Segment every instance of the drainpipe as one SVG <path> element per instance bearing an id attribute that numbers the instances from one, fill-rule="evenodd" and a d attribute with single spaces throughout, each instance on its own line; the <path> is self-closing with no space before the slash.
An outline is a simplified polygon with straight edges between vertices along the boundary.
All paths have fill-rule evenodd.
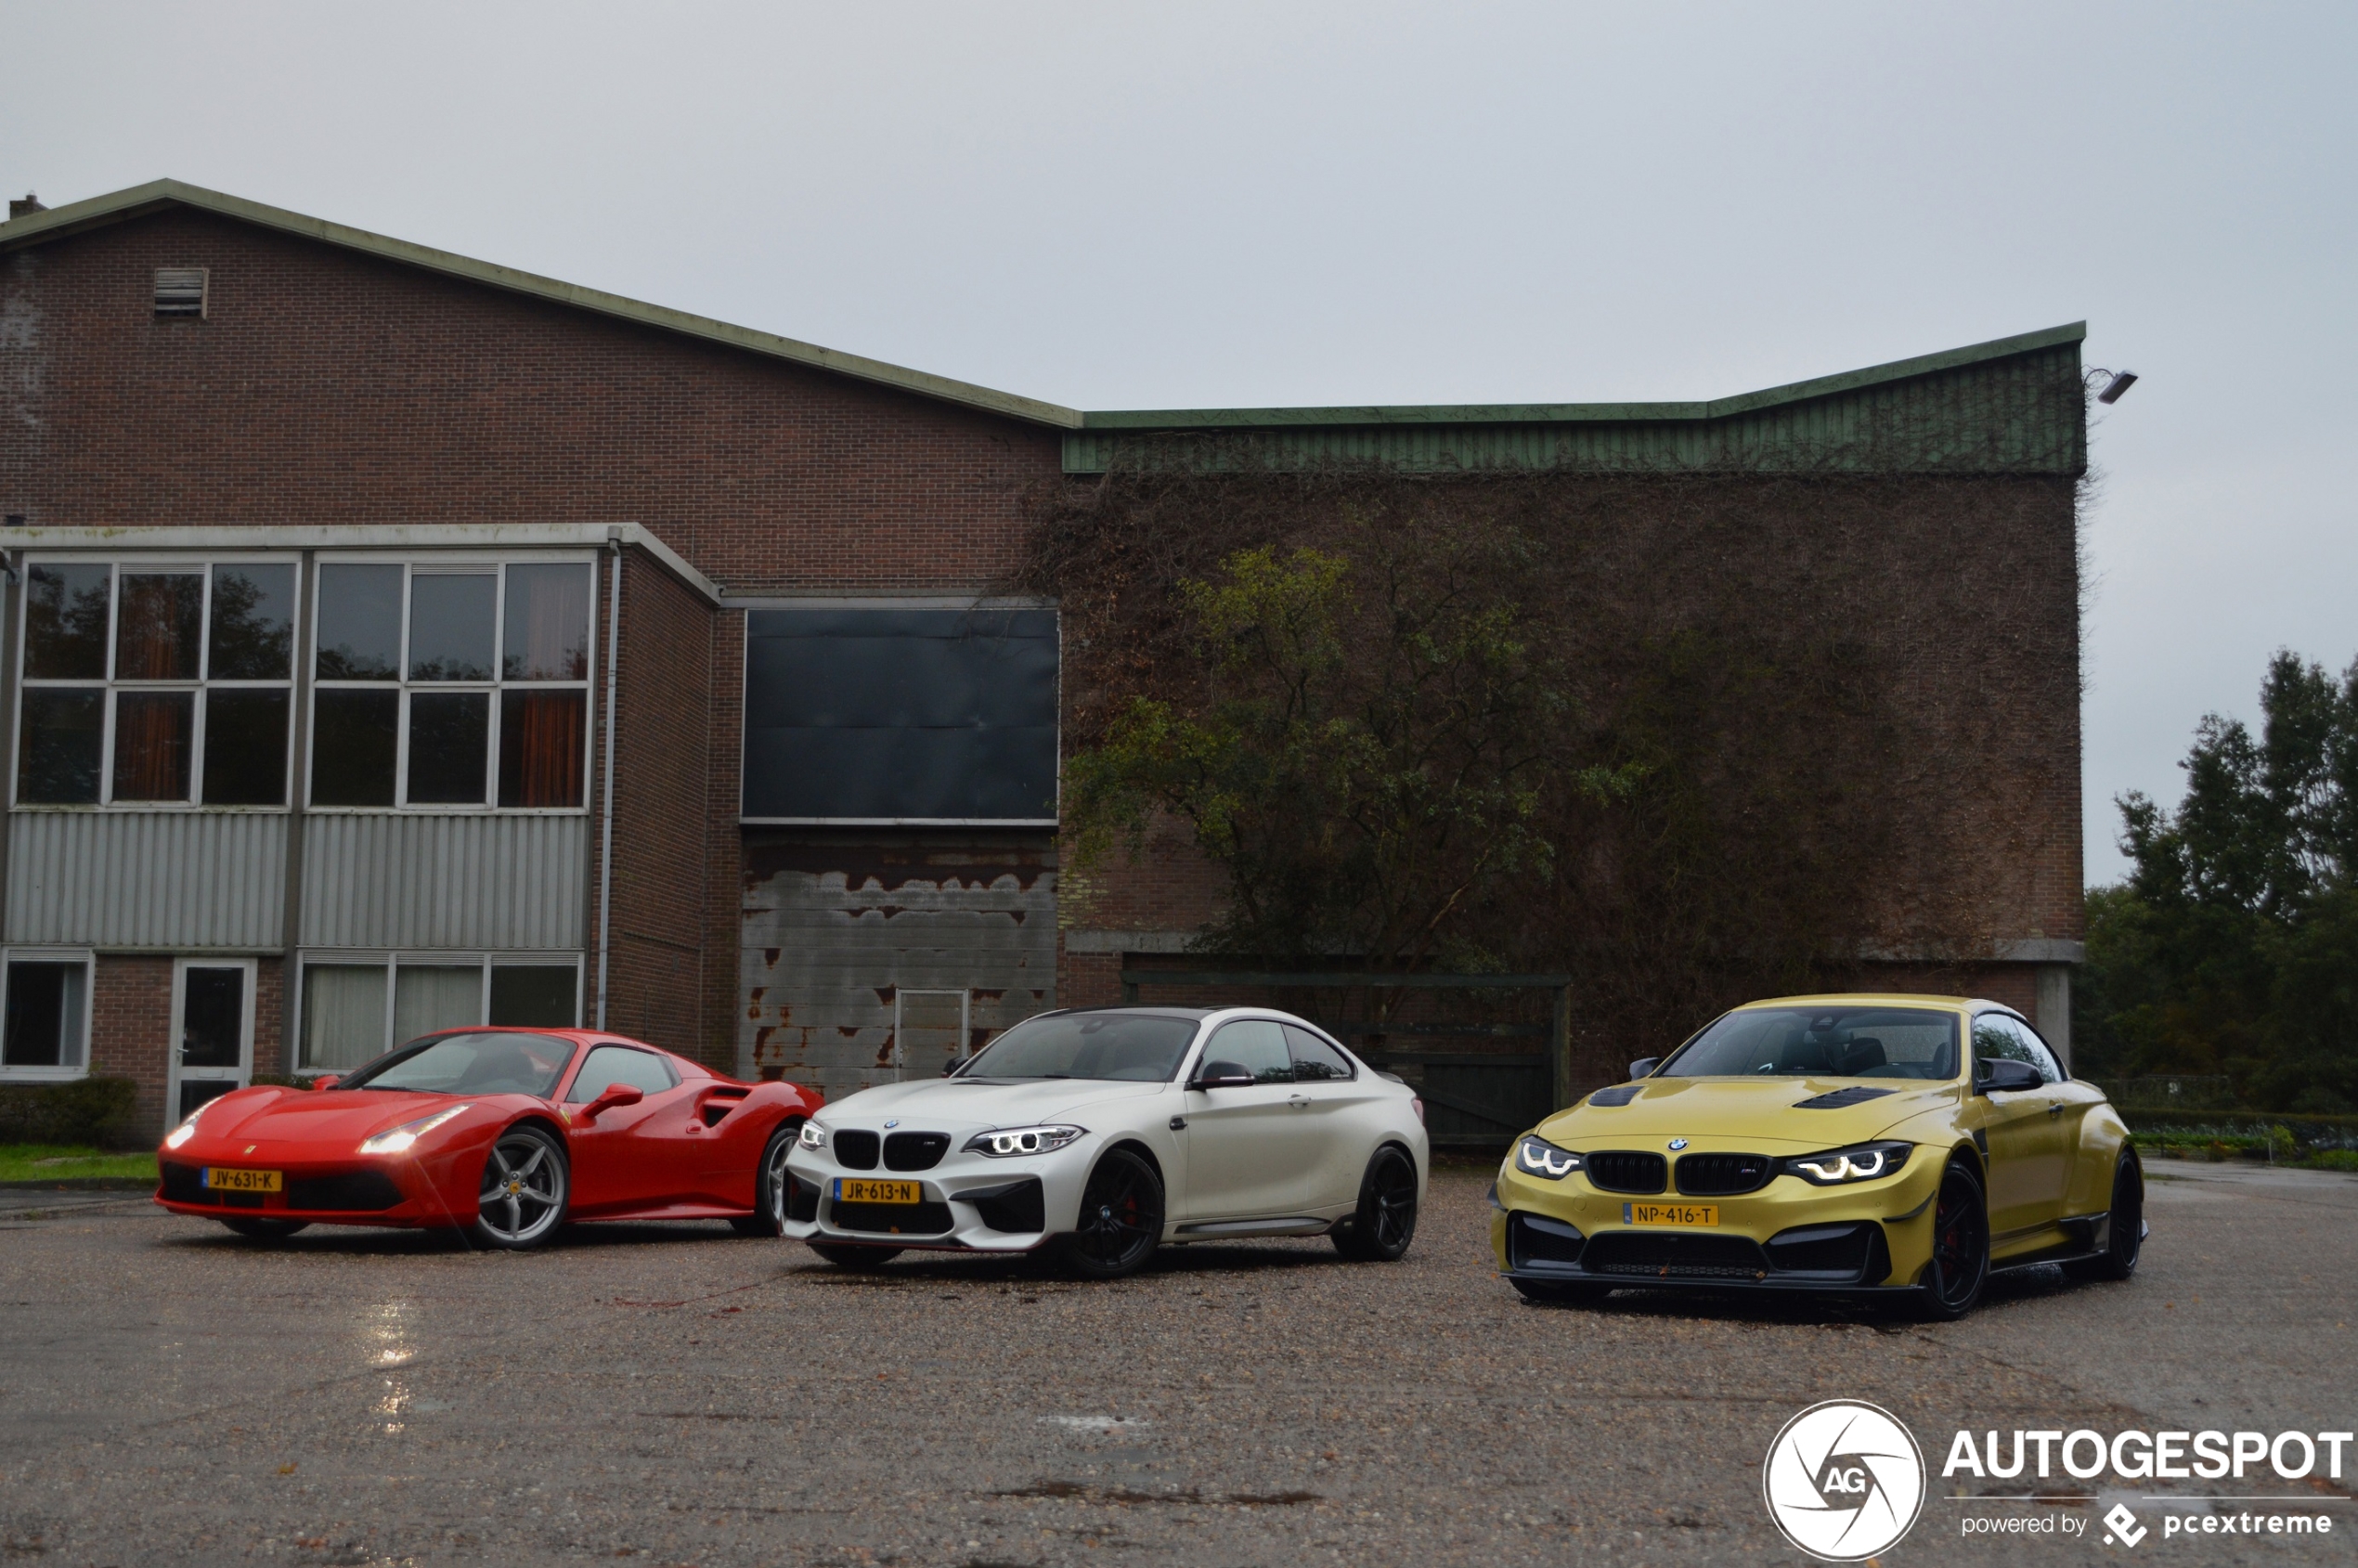
<path id="1" fill-rule="evenodd" d="M 602 1031 L 607 1028 L 611 921 L 616 668 L 623 556 L 619 532 L 610 532 L 608 539 L 610 557 L 608 639 L 604 694 L 605 728 L 601 791 L 602 818 L 599 879 L 598 990 L 595 1028 Z"/>

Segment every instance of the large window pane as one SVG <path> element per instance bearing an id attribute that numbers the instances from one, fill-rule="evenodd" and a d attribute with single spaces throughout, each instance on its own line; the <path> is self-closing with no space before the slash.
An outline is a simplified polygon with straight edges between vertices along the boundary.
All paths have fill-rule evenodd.
<path id="1" fill-rule="evenodd" d="M 579 691 L 512 690 L 501 693 L 501 729 L 499 805 L 510 808 L 577 807 L 582 804 L 586 693 Z"/>
<path id="2" fill-rule="evenodd" d="M 312 964 L 304 966 L 301 1063 L 304 1068 L 341 1070 L 356 1067 L 382 1053 L 385 1047 L 386 968 L 382 964 L 364 965 Z"/>
<path id="3" fill-rule="evenodd" d="M 486 799 L 489 704 L 489 693 L 412 693 L 410 704 L 408 798 L 410 804 L 482 804 Z"/>
<path id="4" fill-rule="evenodd" d="M 489 575 L 414 575 L 411 585 L 409 679 L 417 680 L 490 680 L 493 677 L 496 578 Z"/>
<path id="5" fill-rule="evenodd" d="M 208 678 L 214 680 L 272 680 L 288 678 L 292 669 L 294 568 L 292 564 L 224 565 L 214 567 Z"/>
<path id="6" fill-rule="evenodd" d="M 207 692 L 202 798 L 210 805 L 284 805 L 286 798 L 286 765 L 290 697 L 286 690 L 214 690 Z"/>
<path id="7" fill-rule="evenodd" d="M 98 800 L 103 733 L 104 693 L 98 690 L 28 690 L 23 693 L 18 797 L 21 802 L 47 804 L 93 804 Z"/>
<path id="8" fill-rule="evenodd" d="M 117 694 L 112 797 L 117 801 L 184 801 L 188 798 L 195 693 L 122 692 Z"/>
<path id="9" fill-rule="evenodd" d="M 104 564 L 32 564 L 26 572 L 26 677 L 32 679 L 104 679 L 106 671 L 110 568 Z"/>
<path id="10" fill-rule="evenodd" d="M 492 967 L 488 1023 L 497 1026 L 554 1028 L 577 1027 L 577 971 L 575 965 L 496 965 Z"/>
<path id="11" fill-rule="evenodd" d="M 591 584 L 590 568 L 585 564 L 515 564 L 508 566 L 503 660 L 505 680 L 581 680 L 587 678 Z"/>
<path id="12" fill-rule="evenodd" d="M 10 1067 L 80 1067 L 86 968 L 79 962 L 19 961 L 8 964 L 5 1033 L 0 1035 L 0 1065 Z"/>
<path id="13" fill-rule="evenodd" d="M 396 1044 L 442 1030 L 483 1023 L 483 971 L 481 965 L 415 965 L 404 964 L 396 970 L 394 1036 Z"/>
<path id="14" fill-rule="evenodd" d="M 244 1049 L 243 1012 L 245 972 L 242 967 L 202 967 L 191 965 L 183 974 L 181 1062 L 182 1067 L 239 1067 Z"/>
<path id="15" fill-rule="evenodd" d="M 332 806 L 390 806 L 394 803 L 398 736 L 399 692 L 323 688 L 315 693 L 311 798 L 315 804 Z"/>
<path id="16" fill-rule="evenodd" d="M 194 680 L 199 677 L 203 608 L 203 577 L 195 573 L 156 574 L 123 573 L 120 581 L 115 679 L 129 680 Z"/>
<path id="17" fill-rule="evenodd" d="M 323 680 L 394 680 L 399 674 L 403 567 L 397 564 L 322 564 L 318 571 L 317 675 Z"/>

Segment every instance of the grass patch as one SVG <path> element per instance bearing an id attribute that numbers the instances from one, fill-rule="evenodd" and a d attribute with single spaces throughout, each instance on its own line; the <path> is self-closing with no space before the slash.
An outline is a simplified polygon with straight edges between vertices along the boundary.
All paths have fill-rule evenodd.
<path id="1" fill-rule="evenodd" d="M 110 1153 L 92 1147 L 34 1144 L 0 1144 L 0 1185 L 34 1185 L 102 1180 L 153 1184 L 159 1179 L 153 1153 Z"/>

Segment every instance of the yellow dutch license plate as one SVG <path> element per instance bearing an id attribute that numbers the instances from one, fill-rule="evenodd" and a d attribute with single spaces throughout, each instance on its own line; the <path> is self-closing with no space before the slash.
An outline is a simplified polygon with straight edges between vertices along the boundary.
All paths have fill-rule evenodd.
<path id="1" fill-rule="evenodd" d="M 919 1182 L 910 1181 L 836 1178 L 834 1198 L 837 1202 L 902 1205 L 914 1205 L 922 1202 L 922 1187 Z"/>
<path id="2" fill-rule="evenodd" d="M 275 1170 L 208 1168 L 203 1171 L 203 1186 L 210 1190 L 274 1193 L 282 1190 L 282 1172 Z"/>
<path id="3" fill-rule="evenodd" d="M 1682 1227 L 1716 1227 L 1718 1224 L 1718 1208 L 1715 1205 L 1635 1202 L 1624 1204 L 1624 1223 L 1632 1225 Z"/>

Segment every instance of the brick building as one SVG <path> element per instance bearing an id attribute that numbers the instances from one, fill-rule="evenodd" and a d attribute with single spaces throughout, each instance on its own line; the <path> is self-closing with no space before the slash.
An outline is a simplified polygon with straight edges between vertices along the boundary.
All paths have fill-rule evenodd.
<path id="1" fill-rule="evenodd" d="M 1173 952 L 1213 907 L 1218 883 L 1183 845 L 1059 893 L 1056 815 L 1061 647 L 1055 604 L 1007 594 L 1041 486 L 1122 463 L 1186 462 L 1206 432 L 1260 438 L 1280 466 L 1343 454 L 1412 467 L 1495 461 L 1580 472 L 1846 436 L 1894 408 L 1927 408 L 1952 435 L 1946 471 L 2067 481 L 2085 468 L 2076 327 L 1709 405 L 1091 415 L 615 297 L 165 181 L 48 211 L 20 202 L 0 232 L 0 496 L 7 562 L 0 771 L 8 780 L 0 1079 L 129 1075 L 154 1128 L 248 1076 L 344 1068 L 423 1030 L 467 1022 L 589 1023 L 644 1037 L 741 1073 L 784 1073 L 836 1092 L 940 1062 L 1042 1006 L 1111 998 L 1124 954 Z M 1976 978 L 2061 1033 L 2079 931 L 2077 706 L 2038 717 L 2043 771 L 2022 782 L 2010 854 L 2020 883 Z M 2078 679 L 2069 502 L 2044 527 L 2057 611 L 2026 656 Z"/>

